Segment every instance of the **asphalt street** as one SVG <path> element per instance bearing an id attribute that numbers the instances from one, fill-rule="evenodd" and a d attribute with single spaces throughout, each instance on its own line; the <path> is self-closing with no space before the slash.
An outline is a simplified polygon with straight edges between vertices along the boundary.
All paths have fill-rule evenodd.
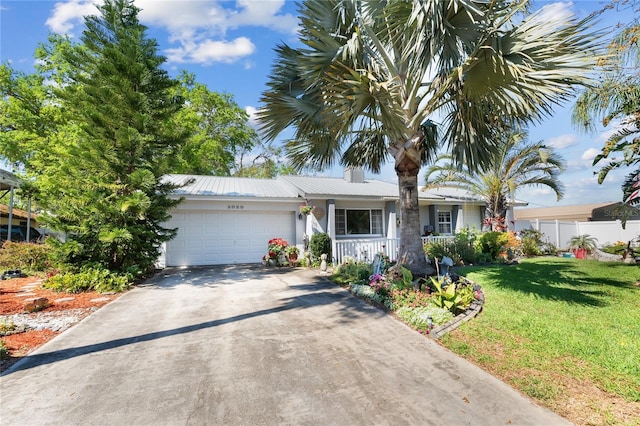
<path id="1" fill-rule="evenodd" d="M 569 423 L 458 356 L 376 308 L 361 301 L 319 275 L 317 270 L 241 266 L 167 270 L 97 311 L 4 372 L 0 380 L 0 425 L 448 425 L 563 425 Z"/>

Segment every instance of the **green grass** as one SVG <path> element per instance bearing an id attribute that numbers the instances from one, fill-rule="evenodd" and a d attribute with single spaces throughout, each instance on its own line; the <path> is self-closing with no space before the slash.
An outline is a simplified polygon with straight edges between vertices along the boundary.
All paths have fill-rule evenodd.
<path id="1" fill-rule="evenodd" d="M 468 267 L 457 272 L 482 286 L 486 297 L 483 313 L 454 332 L 443 337 L 442 344 L 494 372 L 501 372 L 513 378 L 512 383 L 531 396 L 542 401 L 555 399 L 560 391 L 557 385 L 558 377 L 566 377 L 595 384 L 599 388 L 631 402 L 640 402 L 640 288 L 633 284 L 640 279 L 640 266 L 561 258 L 524 259 L 519 265 L 488 267 Z"/>

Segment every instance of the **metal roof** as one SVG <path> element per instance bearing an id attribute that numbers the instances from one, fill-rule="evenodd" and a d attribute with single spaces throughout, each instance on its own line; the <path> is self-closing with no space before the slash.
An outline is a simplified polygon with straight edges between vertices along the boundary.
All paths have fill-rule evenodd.
<path id="1" fill-rule="evenodd" d="M 175 190 L 173 194 L 184 196 L 206 196 L 227 197 L 250 198 L 269 198 L 273 199 L 290 198 L 298 198 L 298 190 L 285 182 L 273 179 L 208 176 L 191 175 L 171 174 L 164 177 L 165 181 L 179 185 L 183 185 L 187 182 L 192 181 L 192 182 L 182 187 Z"/>
<path id="2" fill-rule="evenodd" d="M 16 188 L 20 186 L 20 179 L 14 174 L 0 168 L 0 190 L 7 190 L 12 187 Z"/>
<path id="3" fill-rule="evenodd" d="M 318 197 L 347 198 L 359 197 L 366 198 L 379 198 L 398 197 L 398 189 L 397 185 L 382 181 L 376 180 L 366 180 L 362 183 L 354 183 L 346 181 L 342 178 L 320 177 L 296 176 L 286 175 L 288 176 L 279 176 L 277 180 L 286 182 L 298 188 L 301 192 L 301 196 L 308 198 Z"/>
<path id="4" fill-rule="evenodd" d="M 271 179 L 207 176 L 172 174 L 165 176 L 165 180 L 175 184 L 182 185 L 190 180 L 194 181 L 174 191 L 176 195 L 187 196 L 235 197 L 275 199 L 307 198 L 316 199 L 352 199 L 356 198 L 369 199 L 398 199 L 398 185 L 393 183 L 370 179 L 363 182 L 349 182 L 343 178 L 337 177 L 319 177 L 286 175 Z M 482 199 L 465 191 L 449 188 L 437 188 L 419 192 L 419 199 L 446 202 L 472 202 L 483 203 Z"/>

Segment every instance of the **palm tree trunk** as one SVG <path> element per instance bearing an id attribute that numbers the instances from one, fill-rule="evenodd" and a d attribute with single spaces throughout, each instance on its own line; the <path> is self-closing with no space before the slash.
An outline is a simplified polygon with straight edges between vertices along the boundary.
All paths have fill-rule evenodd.
<path id="1" fill-rule="evenodd" d="M 401 263 L 411 271 L 414 276 L 425 276 L 433 274 L 434 270 L 427 264 L 421 238 L 419 209 L 418 200 L 418 174 L 419 168 L 414 171 L 407 171 L 403 172 L 397 171 L 399 188 L 400 220 L 401 220 L 400 233 L 400 240 L 398 258 L 398 262 Z"/>

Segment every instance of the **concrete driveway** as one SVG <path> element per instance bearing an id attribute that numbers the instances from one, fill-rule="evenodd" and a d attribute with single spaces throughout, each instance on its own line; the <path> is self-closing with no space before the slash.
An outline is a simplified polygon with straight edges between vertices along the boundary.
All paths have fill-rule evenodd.
<path id="1" fill-rule="evenodd" d="M 551 412 L 538 406 L 506 385 L 379 310 L 368 305 L 318 275 L 317 271 L 234 266 L 168 271 L 117 299 L 13 366 L 0 379 L 0 424 L 5 425 L 302 425 L 405 425 L 552 425 L 569 423 Z"/>

